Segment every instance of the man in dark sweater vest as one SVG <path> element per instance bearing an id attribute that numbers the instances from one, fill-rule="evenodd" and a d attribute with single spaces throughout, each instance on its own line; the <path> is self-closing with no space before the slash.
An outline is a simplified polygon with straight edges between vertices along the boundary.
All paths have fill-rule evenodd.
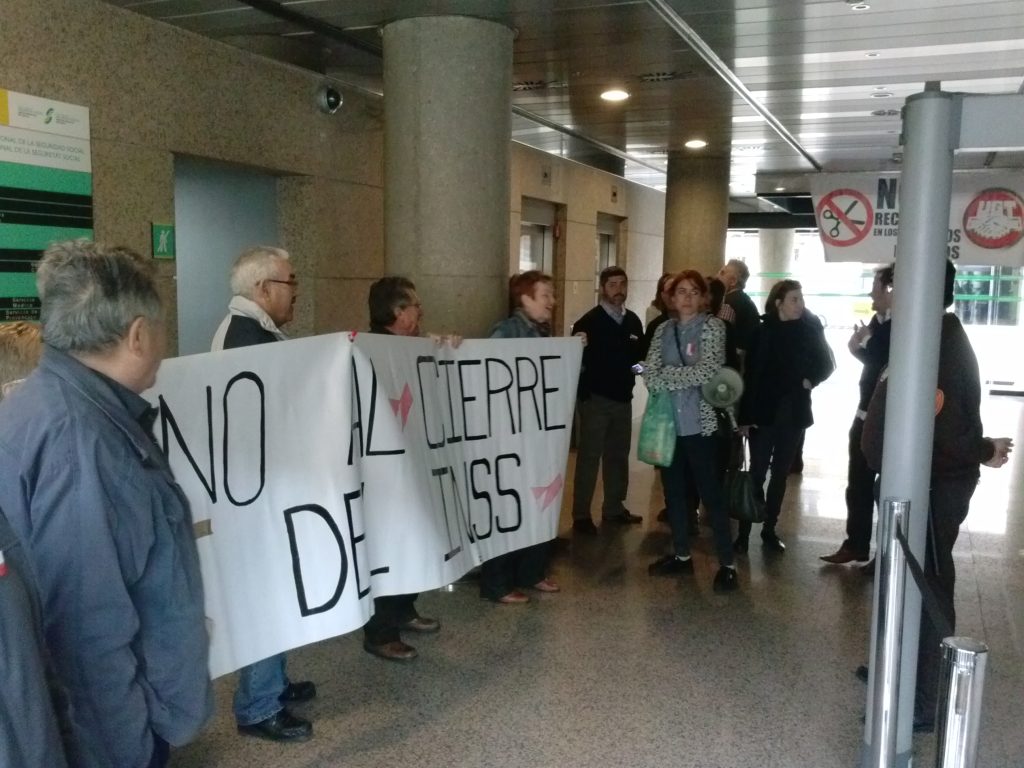
<path id="1" fill-rule="evenodd" d="M 893 280 L 893 266 L 876 270 L 871 291 L 872 308 L 876 313 L 867 326 L 860 324 L 854 331 L 848 343 L 849 350 L 863 365 L 859 386 L 860 396 L 856 414 L 849 433 L 848 483 L 845 496 L 847 508 L 846 539 L 835 553 L 820 557 L 823 561 L 834 564 L 844 564 L 856 561 L 863 562 L 869 559 L 873 516 L 875 503 L 874 496 L 875 471 L 868 465 L 861 448 L 864 419 L 880 374 L 888 362 L 891 331 L 891 292 Z"/>
<path id="2" fill-rule="evenodd" d="M 388 661 L 401 662 L 413 661 L 418 655 L 417 649 L 402 640 L 401 631 L 428 634 L 440 631 L 440 623 L 437 619 L 420 616 L 415 605 L 418 594 L 400 594 L 374 598 L 374 613 L 364 627 L 364 650 Z M 411 337 L 419 337 L 423 310 L 413 282 L 405 277 L 389 276 L 376 281 L 371 285 L 368 298 L 371 333 Z"/>
<path id="3" fill-rule="evenodd" d="M 287 252 L 274 247 L 258 246 L 244 251 L 235 262 L 231 274 L 232 299 L 229 304 L 229 312 L 214 335 L 211 351 L 275 342 L 287 338 L 280 327 L 291 321 L 298 283 Z M 290 683 L 286 674 L 286 656 L 282 653 L 241 668 L 234 698 L 234 712 L 240 733 L 277 741 L 303 741 L 312 735 L 312 722 L 295 716 L 286 708 L 287 704 L 308 701 L 316 696 L 313 682 Z"/>
<path id="4" fill-rule="evenodd" d="M 573 500 L 573 530 L 585 534 L 597 532 L 591 516 L 591 507 L 599 465 L 602 469 L 604 492 L 601 515 L 604 521 L 626 524 L 641 522 L 642 518 L 629 512 L 623 504 L 628 488 L 628 467 L 632 417 L 631 404 L 635 375 L 634 367 L 641 360 L 643 352 L 643 328 L 639 317 L 624 306 L 627 297 L 628 277 L 621 267 L 609 267 L 601 271 L 599 304 L 580 318 L 572 328 L 573 334 L 586 334 L 579 388 L 579 430 Z"/>

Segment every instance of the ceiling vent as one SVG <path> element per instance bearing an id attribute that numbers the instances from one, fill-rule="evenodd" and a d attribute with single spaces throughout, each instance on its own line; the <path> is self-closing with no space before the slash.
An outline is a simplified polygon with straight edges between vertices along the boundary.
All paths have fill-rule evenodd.
<path id="1" fill-rule="evenodd" d="M 555 81 L 530 80 L 526 81 L 513 82 L 512 90 L 515 92 L 523 92 L 536 91 L 548 89 L 563 89 L 568 87 L 568 83 L 564 81 Z"/>
<path id="2" fill-rule="evenodd" d="M 655 83 L 671 81 L 679 78 L 679 73 L 675 71 L 659 71 L 655 72 L 650 72 L 639 75 L 640 80 L 647 83 Z"/>

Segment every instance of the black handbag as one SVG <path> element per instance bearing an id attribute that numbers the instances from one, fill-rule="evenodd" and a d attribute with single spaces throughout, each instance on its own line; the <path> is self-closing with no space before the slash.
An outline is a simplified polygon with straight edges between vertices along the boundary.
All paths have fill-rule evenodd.
<path id="1" fill-rule="evenodd" d="M 764 502 L 762 494 L 755 486 L 751 473 L 748 468 L 746 438 L 740 444 L 740 459 L 737 466 L 731 466 L 726 473 L 724 488 L 725 501 L 728 512 L 731 517 L 742 522 L 755 523 L 762 523 L 764 519 Z"/>

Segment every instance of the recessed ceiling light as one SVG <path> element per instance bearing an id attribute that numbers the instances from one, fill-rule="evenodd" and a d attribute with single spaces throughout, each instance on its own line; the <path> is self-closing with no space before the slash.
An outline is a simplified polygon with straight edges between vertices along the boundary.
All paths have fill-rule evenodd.
<path id="1" fill-rule="evenodd" d="M 618 89 L 610 89 L 600 94 L 602 99 L 613 102 L 623 101 L 629 98 L 630 94 L 624 90 Z"/>
<path id="2" fill-rule="evenodd" d="M 778 192 L 782 192 L 786 191 L 786 187 L 782 186 L 778 186 L 774 188 L 774 191 Z"/>
<path id="3" fill-rule="evenodd" d="M 864 11 L 870 9 L 871 6 L 867 3 L 862 2 L 858 2 L 849 6 L 851 11 Z"/>
<path id="4" fill-rule="evenodd" d="M 867 52 L 866 54 L 865 52 L 865 57 L 870 58 L 876 58 L 880 56 L 880 52 Z"/>
<path id="5" fill-rule="evenodd" d="M 684 143 L 684 147 L 691 149 L 704 149 L 707 145 L 707 141 L 700 139 L 692 139 Z"/>
<path id="6" fill-rule="evenodd" d="M 877 91 L 870 94 L 871 98 L 886 98 L 894 96 L 891 92 L 885 91 Z"/>

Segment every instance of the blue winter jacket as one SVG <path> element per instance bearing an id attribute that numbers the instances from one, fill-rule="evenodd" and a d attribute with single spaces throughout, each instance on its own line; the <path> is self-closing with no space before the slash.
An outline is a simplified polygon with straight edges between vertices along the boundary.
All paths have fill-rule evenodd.
<path id="1" fill-rule="evenodd" d="M 0 506 L 27 552 L 41 595 L 45 640 L 58 680 L 70 698 L 73 764 L 83 767 L 146 768 L 154 752 L 153 734 L 176 746 L 193 739 L 212 712 L 202 582 L 188 503 L 175 482 L 165 457 L 140 422 L 149 407 L 141 398 L 68 355 L 47 346 L 37 370 L 0 406 Z"/>

